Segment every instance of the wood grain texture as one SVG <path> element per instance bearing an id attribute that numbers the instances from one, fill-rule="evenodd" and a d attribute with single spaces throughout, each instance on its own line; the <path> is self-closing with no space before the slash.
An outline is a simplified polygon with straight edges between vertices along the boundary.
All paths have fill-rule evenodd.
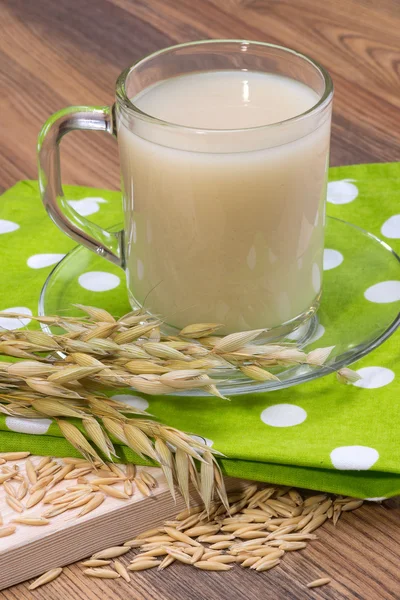
<path id="1" fill-rule="evenodd" d="M 0 188 L 5 189 L 21 179 L 36 178 L 36 138 L 41 125 L 50 113 L 70 104 L 108 104 L 112 102 L 114 83 L 120 71 L 143 55 L 174 43 L 204 38 L 247 38 L 287 45 L 316 57 L 332 74 L 336 90 L 332 138 L 331 165 L 400 160 L 400 149 L 398 129 L 400 57 L 400 0 L 328 0 L 322 3 L 311 0 L 56 0 L 2 0 L 0 7 L 0 107 L 2 118 L 0 133 Z M 24 583 L 0 593 L 1 600 L 55 599 L 88 600 L 130 598 L 137 600 L 229 600 L 270 598 L 274 600 L 332 599 L 337 600 L 400 600 L 400 503 L 394 499 L 381 506 L 369 505 L 354 513 L 346 514 L 335 529 L 329 524 L 318 532 L 319 538 L 304 551 L 286 557 L 281 566 L 267 573 L 259 574 L 238 568 L 224 574 L 199 572 L 181 565 L 173 565 L 161 575 L 151 571 L 134 574 L 133 582 L 88 580 L 77 565 L 69 566 L 61 578 L 31 593 Z M 107 135 L 75 133 L 63 141 L 62 160 L 64 182 L 119 189 L 118 155 L 115 142 Z M 306 590 L 305 583 L 325 575 L 332 577 L 333 585 L 315 590 Z"/>

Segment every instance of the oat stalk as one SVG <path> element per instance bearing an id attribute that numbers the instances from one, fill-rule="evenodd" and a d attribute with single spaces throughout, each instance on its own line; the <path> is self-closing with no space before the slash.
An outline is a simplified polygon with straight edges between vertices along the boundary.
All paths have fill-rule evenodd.
<path id="1" fill-rule="evenodd" d="M 156 421 L 147 412 L 107 398 L 114 388 L 130 387 L 147 394 L 174 394 L 200 389 L 214 396 L 224 398 L 217 386 L 236 371 L 255 381 L 278 380 L 278 376 L 270 372 L 269 368 L 303 363 L 311 368 L 319 368 L 329 356 L 331 349 L 318 349 L 306 354 L 293 343 L 263 344 L 257 340 L 266 330 L 247 331 L 221 336 L 215 335 L 222 326 L 215 323 L 193 324 L 184 328 L 177 337 L 165 335 L 160 331 L 161 322 L 142 310 L 132 311 L 118 319 L 103 309 L 78 304 L 77 308 L 86 314 L 82 317 L 52 316 L 31 318 L 48 327 L 59 327 L 59 333 L 23 329 L 0 332 L 0 354 L 22 359 L 18 362 L 0 362 L 0 413 L 28 418 L 46 417 L 54 420 L 67 440 L 93 465 L 115 456 L 114 441 L 126 445 L 143 459 L 149 459 L 162 467 L 173 497 L 177 485 L 189 506 L 189 480 L 199 490 L 208 511 L 216 496 L 226 505 L 226 495 L 220 470 L 215 458 L 217 453 L 185 433 Z M 82 425 L 81 429 L 71 422 L 71 418 L 78 419 Z M 24 315 L 7 313 L 3 316 L 19 318 Z"/>

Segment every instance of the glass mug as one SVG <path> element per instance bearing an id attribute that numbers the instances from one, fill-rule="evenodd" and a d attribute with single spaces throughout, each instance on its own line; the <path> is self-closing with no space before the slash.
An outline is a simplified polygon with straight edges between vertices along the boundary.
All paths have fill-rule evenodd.
<path id="1" fill-rule="evenodd" d="M 146 301 L 146 310 L 162 317 L 166 324 L 180 328 L 192 323 L 213 322 L 224 324 L 223 333 L 252 329 L 272 329 L 273 336 L 286 335 L 316 312 L 321 294 L 326 188 L 333 89 L 329 74 L 316 62 L 293 50 L 266 43 L 232 40 L 208 40 L 179 45 L 156 52 L 124 71 L 117 80 L 114 107 L 69 107 L 53 115 L 44 126 L 39 137 L 39 181 L 43 202 L 54 223 L 72 238 L 125 270 L 131 304 L 135 309 Z M 63 134 L 75 130 L 103 130 L 117 137 L 119 145 L 125 226 L 119 233 L 106 231 L 76 213 L 67 203 L 62 192 L 59 162 L 59 143 Z M 265 99 L 271 103 L 271 115 L 266 111 Z"/>

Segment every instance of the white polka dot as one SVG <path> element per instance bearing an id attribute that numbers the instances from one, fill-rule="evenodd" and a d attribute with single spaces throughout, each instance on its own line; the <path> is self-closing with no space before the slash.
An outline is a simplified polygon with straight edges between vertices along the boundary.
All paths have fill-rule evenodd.
<path id="1" fill-rule="evenodd" d="M 308 342 L 310 344 L 315 342 L 321 338 L 324 334 L 325 332 L 325 328 L 320 324 L 319 324 L 314 334 L 310 339 Z"/>
<path id="2" fill-rule="evenodd" d="M 27 434 L 41 435 L 47 433 L 48 430 L 53 420 L 47 418 L 39 419 L 24 418 L 18 417 L 14 417 L 6 416 L 5 423 L 8 428 L 9 429 L 15 432 Z"/>
<path id="3" fill-rule="evenodd" d="M 190 437 L 196 441 L 204 443 L 209 447 L 212 447 L 214 443 L 212 440 L 203 436 L 195 435 L 191 435 Z"/>
<path id="4" fill-rule="evenodd" d="M 111 396 L 111 399 L 117 401 L 122 402 L 140 410 L 147 410 L 149 403 L 148 401 L 138 396 L 127 394 L 119 394 Z"/>
<path id="5" fill-rule="evenodd" d="M 314 290 L 316 293 L 320 292 L 321 286 L 321 276 L 319 267 L 315 262 L 312 267 L 312 283 Z"/>
<path id="6" fill-rule="evenodd" d="M 395 302 L 400 300 L 400 281 L 393 280 L 389 280 L 375 284 L 368 288 L 364 293 L 365 298 L 370 301 L 376 303 L 388 303 Z"/>
<path id="7" fill-rule="evenodd" d="M 252 246 L 249 251 L 247 258 L 247 264 L 250 270 L 254 270 L 256 265 L 256 250 L 254 246 Z"/>
<path id="8" fill-rule="evenodd" d="M 369 498 L 364 498 L 364 500 L 374 502 L 382 502 L 382 501 L 387 499 L 387 497 L 373 497 Z"/>
<path id="9" fill-rule="evenodd" d="M 21 328 L 29 324 L 31 320 L 30 318 L 19 317 L 9 317 L 11 318 L 4 317 L 0 317 L 0 329 L 13 330 Z M 17 313 L 27 315 L 32 315 L 32 311 L 26 307 L 12 307 L 10 308 L 4 309 L 0 312 L 11 313 Z"/>
<path id="10" fill-rule="evenodd" d="M 390 384 L 394 380 L 395 376 L 394 372 L 390 369 L 384 367 L 375 366 L 371 367 L 367 367 L 359 369 L 356 371 L 361 378 L 352 384 L 360 388 L 373 389 L 379 388 Z"/>
<path id="11" fill-rule="evenodd" d="M 300 340 L 306 335 L 310 326 L 308 321 L 299 327 L 294 331 L 287 335 L 286 337 L 291 340 L 296 341 Z M 325 332 L 325 328 L 319 323 L 315 332 L 307 341 L 307 345 L 313 343 L 319 339 L 323 336 Z"/>
<path id="12" fill-rule="evenodd" d="M 291 333 L 286 336 L 289 339 L 295 341 L 301 340 L 307 332 L 309 328 L 309 323 L 307 322 L 302 325 L 297 329 Z M 323 336 L 325 332 L 325 328 L 319 323 L 315 332 L 307 341 L 307 345 L 311 344 L 318 340 Z"/>
<path id="13" fill-rule="evenodd" d="M 137 275 L 140 281 L 141 279 L 142 281 L 144 274 L 144 267 L 143 263 L 139 258 L 137 261 Z"/>
<path id="14" fill-rule="evenodd" d="M 79 215 L 84 216 L 88 216 L 92 214 L 97 213 L 100 209 L 99 204 L 106 203 L 108 202 L 100 197 L 87 197 L 80 200 L 71 200 L 67 202 Z"/>
<path id="15" fill-rule="evenodd" d="M 120 278 L 113 274 L 105 272 L 99 271 L 91 271 L 93 272 L 88 272 L 81 275 L 78 280 L 80 285 L 85 289 L 95 292 L 99 292 L 111 290 L 117 287 L 120 283 Z"/>
<path id="16" fill-rule="evenodd" d="M 2 234 L 12 232 L 16 230 L 20 227 L 17 223 L 7 220 L 0 219 L 0 234 Z"/>
<path id="17" fill-rule="evenodd" d="M 33 269 L 37 269 L 47 267 L 55 264 L 59 262 L 63 257 L 64 259 L 65 254 L 36 254 L 28 258 L 27 263 L 28 266 Z"/>
<path id="18" fill-rule="evenodd" d="M 309 327 L 309 323 L 305 323 L 301 325 L 295 330 L 286 336 L 288 339 L 296 341 L 299 340 L 306 334 Z"/>
<path id="19" fill-rule="evenodd" d="M 296 405 L 283 403 L 285 404 L 276 404 L 269 407 L 262 411 L 261 416 L 261 420 L 266 424 L 275 427 L 289 427 L 301 424 L 307 417 L 306 411 L 302 408 Z"/>
<path id="20" fill-rule="evenodd" d="M 381 229 L 382 235 L 388 238 L 395 239 L 400 239 L 400 213 L 389 218 L 383 225 Z"/>
<path id="21" fill-rule="evenodd" d="M 202 436 L 196 435 L 190 435 L 191 438 L 196 441 L 200 442 L 204 444 L 205 443 L 208 447 L 212 447 L 212 446 L 214 442 L 211 440 Z M 204 452 L 204 450 L 196 448 L 196 450 L 201 456 Z M 170 447 L 174 452 L 176 449 L 176 447 L 171 445 Z"/>
<path id="22" fill-rule="evenodd" d="M 378 451 L 373 448 L 355 445 L 353 446 L 345 446 L 336 448 L 330 453 L 331 462 L 336 469 L 343 470 L 368 470 L 375 464 L 379 457 Z"/>
<path id="23" fill-rule="evenodd" d="M 323 259 L 323 269 L 326 271 L 337 267 L 343 262 L 344 258 L 342 254 L 338 251 L 333 249 L 325 249 Z"/>
<path id="24" fill-rule="evenodd" d="M 333 204 L 337 205 L 346 204 L 352 202 L 358 195 L 358 190 L 356 186 L 352 183 L 350 183 L 351 180 L 342 180 L 328 183 L 327 192 L 327 201 Z"/>

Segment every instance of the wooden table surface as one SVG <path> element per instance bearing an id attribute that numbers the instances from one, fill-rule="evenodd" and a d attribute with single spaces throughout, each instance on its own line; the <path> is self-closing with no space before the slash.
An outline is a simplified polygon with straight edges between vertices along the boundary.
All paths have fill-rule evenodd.
<path id="1" fill-rule="evenodd" d="M 331 165 L 400 160 L 399 125 L 400 1 L 394 0 L 223 0 L 2 0 L 0 7 L 0 101 L 2 122 L 0 130 L 0 188 L 5 189 L 21 179 L 36 178 L 36 137 L 41 125 L 50 113 L 71 104 L 107 104 L 112 102 L 114 83 L 120 71 L 138 58 L 163 47 L 185 41 L 208 38 L 246 38 L 287 45 L 314 56 L 331 71 L 336 89 L 334 108 Z M 182 600 L 253 599 L 326 599 L 395 600 L 400 598 L 400 503 L 393 499 L 380 506 L 369 505 L 354 513 L 346 514 L 335 529 L 326 526 L 306 551 L 289 555 L 278 569 L 260 574 L 237 568 L 226 574 L 198 572 L 180 565 L 173 566 L 161 574 L 150 571 L 135 575 L 132 585 L 123 581 L 87 580 L 78 566 L 68 567 L 60 579 L 32 593 L 23 584 L 0 593 L 0 599 L 113 599 L 117 598 Z M 119 189 L 118 155 L 115 143 L 108 135 L 75 133 L 63 142 L 62 161 L 64 182 Z M 305 583 L 325 574 L 333 578 L 333 585 L 313 591 L 305 588 Z"/>

